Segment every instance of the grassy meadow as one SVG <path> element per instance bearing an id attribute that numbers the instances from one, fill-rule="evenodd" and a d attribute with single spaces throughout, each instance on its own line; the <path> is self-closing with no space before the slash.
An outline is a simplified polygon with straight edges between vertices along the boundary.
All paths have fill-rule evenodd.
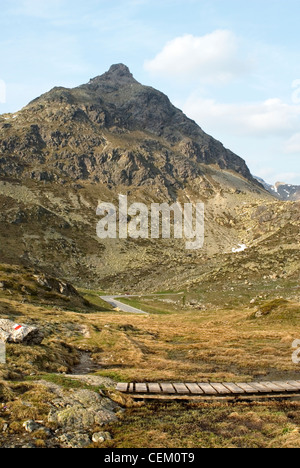
<path id="1" fill-rule="evenodd" d="M 22 432 L 22 424 L 27 418 L 45 419 L 49 407 L 48 402 L 50 397 L 39 385 L 40 380 L 48 380 L 60 385 L 66 390 L 85 384 L 69 379 L 68 374 L 79 364 L 81 353 L 88 353 L 95 363 L 94 375 L 126 382 L 208 382 L 299 379 L 299 366 L 292 363 L 292 342 L 300 338 L 298 323 L 300 308 L 296 298 L 288 300 L 270 293 L 272 297 L 257 299 L 250 304 L 248 296 L 244 300 L 244 305 L 237 307 L 229 301 L 222 309 L 219 298 L 204 308 L 197 295 L 170 292 L 162 295 L 121 299 L 149 313 L 148 315 L 132 315 L 115 311 L 99 298 L 100 291 L 80 290 L 80 297 L 63 302 L 59 294 L 54 297 L 30 295 L 31 276 L 26 276 L 27 292 L 21 289 L 0 291 L 1 317 L 41 326 L 46 337 L 40 346 L 7 345 L 7 365 L 0 365 L 0 404 L 11 411 L 0 411 L 0 442 L 16 436 Z M 300 402 L 229 403 L 161 402 L 141 403 L 116 393 L 112 382 L 106 392 L 126 409 L 118 422 L 107 427 L 114 439 L 103 446 L 109 447 L 278 447 L 300 447 Z M 1 430 L 8 422 L 9 431 L 1 434 Z M 36 437 L 37 445 L 43 446 L 44 442 Z"/>

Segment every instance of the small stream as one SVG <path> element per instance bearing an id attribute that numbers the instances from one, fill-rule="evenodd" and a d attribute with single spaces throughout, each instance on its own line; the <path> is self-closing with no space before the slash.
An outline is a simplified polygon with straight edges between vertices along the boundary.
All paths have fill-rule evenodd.
<path id="1" fill-rule="evenodd" d="M 80 354 L 80 361 L 77 365 L 73 367 L 71 374 L 74 375 L 87 375 L 91 373 L 93 373 L 101 369 L 101 366 L 94 361 L 91 357 L 90 353 L 85 351 L 81 351 Z"/>

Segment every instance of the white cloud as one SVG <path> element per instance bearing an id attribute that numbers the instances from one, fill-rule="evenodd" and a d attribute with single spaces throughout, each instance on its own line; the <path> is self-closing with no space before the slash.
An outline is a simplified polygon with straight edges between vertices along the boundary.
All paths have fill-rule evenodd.
<path id="1" fill-rule="evenodd" d="M 250 135 L 258 137 L 280 136 L 289 134 L 299 128 L 300 120 L 300 105 L 290 105 L 285 103 L 281 100 L 276 98 L 256 103 L 242 103 L 232 104 L 220 103 L 212 99 L 207 99 L 191 95 L 187 100 L 183 106 L 183 110 L 187 115 L 195 120 L 202 126 L 207 127 L 216 131 L 226 131 L 233 135 Z"/>
<path id="2" fill-rule="evenodd" d="M 288 140 L 285 146 L 285 152 L 289 154 L 300 154 L 300 133 L 296 133 Z"/>
<path id="3" fill-rule="evenodd" d="M 260 168 L 254 172 L 256 176 L 260 177 L 266 181 L 267 182 L 274 185 L 275 183 L 280 181 L 281 182 L 289 184 L 298 185 L 299 185 L 299 181 L 300 175 L 299 171 L 289 172 L 278 172 L 275 167 L 271 168 L 271 167 L 265 167 Z"/>
<path id="4" fill-rule="evenodd" d="M 277 173 L 274 179 L 279 182 L 294 184 L 299 185 L 299 181 L 300 173 L 298 172 L 283 172 L 281 173 Z"/>
<path id="5" fill-rule="evenodd" d="M 249 64 L 239 58 L 239 42 L 235 34 L 228 30 L 217 30 L 209 34 L 199 37 L 191 35 L 185 35 L 174 39 L 167 43 L 160 53 L 152 60 L 145 61 L 145 69 L 150 72 L 159 76 L 188 79 L 195 81 L 207 83 L 216 82 L 225 82 L 242 73 L 248 68 Z"/>

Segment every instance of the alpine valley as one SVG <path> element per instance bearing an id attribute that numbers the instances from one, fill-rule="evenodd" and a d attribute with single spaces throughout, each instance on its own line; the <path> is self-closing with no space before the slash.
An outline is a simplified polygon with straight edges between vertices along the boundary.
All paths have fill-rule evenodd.
<path id="1" fill-rule="evenodd" d="M 135 80 L 127 66 L 118 63 L 105 73 L 74 89 L 56 87 L 13 114 L 0 115 L 0 336 L 6 343 L 7 363 L 0 365 L 0 442 L 3 447 L 107 447 L 111 448 L 182 447 L 263 447 L 276 446 L 299 447 L 299 408 L 296 403 L 265 403 L 261 405 L 203 406 L 199 412 L 193 405 L 144 405 L 116 392 L 115 382 L 250 382 L 254 380 L 299 380 L 299 368 L 292 361 L 292 343 L 299 338 L 300 230 L 298 188 L 279 184 L 273 189 L 252 175 L 245 161 L 210 136 L 172 104 L 166 95 Z M 186 239 L 99 239 L 96 230 L 99 219 L 96 213 L 99 203 L 119 204 L 120 195 L 128 196 L 128 204 L 203 203 L 205 207 L 205 240 L 202 250 L 186 250 Z M 102 299 L 104 294 L 109 297 L 120 295 L 122 302 L 145 313 L 137 315 L 113 307 Z M 28 325 L 27 341 L 21 342 L 14 332 L 24 325 Z"/>
<path id="2" fill-rule="evenodd" d="M 230 265 L 232 276 L 244 274 L 233 265 L 241 260 L 232 254 L 232 249 L 243 243 L 248 247 L 245 264 L 260 262 L 259 274 L 265 276 L 272 262 L 273 272 L 280 276 L 293 276 L 298 274 L 298 204 L 280 203 L 265 190 L 250 173 L 244 161 L 202 130 L 198 125 L 173 106 L 164 94 L 138 83 L 125 65 L 114 65 L 108 72 L 75 89 L 56 88 L 38 98 L 14 115 L 1 115 L 0 120 L 0 192 L 1 202 L 0 255 L 4 263 L 31 266 L 51 275 L 65 278 L 78 286 L 137 291 L 164 289 L 200 282 L 216 268 L 218 277 L 220 262 L 226 275 L 226 265 Z M 99 201 L 118 203 L 119 194 L 127 195 L 132 202 L 154 203 L 173 202 L 204 202 L 206 209 L 205 231 L 206 237 L 204 250 L 186 253 L 184 242 L 148 240 L 103 241 L 96 237 L 96 209 Z M 272 243 L 272 253 L 269 259 L 264 245 Z M 296 249 L 291 250 L 291 238 Z M 267 256 L 262 263 L 260 255 Z"/>

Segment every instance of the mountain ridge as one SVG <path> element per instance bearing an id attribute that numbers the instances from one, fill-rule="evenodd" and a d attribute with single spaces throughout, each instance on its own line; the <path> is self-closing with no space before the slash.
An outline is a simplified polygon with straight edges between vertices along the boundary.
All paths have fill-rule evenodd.
<path id="1" fill-rule="evenodd" d="M 88 83 L 72 89 L 56 87 L 34 100 L 12 117 L 0 117 L 0 149 L 2 156 L 0 163 L 0 170 L 7 174 L 21 175 L 33 178 L 62 178 L 67 177 L 73 180 L 89 180 L 93 182 L 105 181 L 101 170 L 110 156 L 105 151 L 113 139 L 122 136 L 123 142 L 112 142 L 114 149 L 114 161 L 122 166 L 125 152 L 126 157 L 121 170 L 122 176 L 110 183 L 117 185 L 127 180 L 138 185 L 161 175 L 166 187 L 171 183 L 178 188 L 183 186 L 186 181 L 201 176 L 200 164 L 209 165 L 216 164 L 220 169 L 231 170 L 241 175 L 252 183 L 257 184 L 243 159 L 224 147 L 219 141 L 208 135 L 193 121 L 172 105 L 168 97 L 159 91 L 138 83 L 125 65 L 120 64 L 111 66 L 109 71 L 93 79 Z M 36 168 L 49 167 L 48 176 L 46 171 L 27 171 L 32 165 Z M 155 163 L 155 153 L 160 153 L 160 167 Z M 138 173 L 142 166 L 147 168 L 142 175 Z M 66 159 L 73 163 L 68 166 Z M 16 153 L 23 155 L 21 159 Z M 17 128 L 20 121 L 21 129 Z M 110 139 L 105 132 L 109 132 Z"/>

